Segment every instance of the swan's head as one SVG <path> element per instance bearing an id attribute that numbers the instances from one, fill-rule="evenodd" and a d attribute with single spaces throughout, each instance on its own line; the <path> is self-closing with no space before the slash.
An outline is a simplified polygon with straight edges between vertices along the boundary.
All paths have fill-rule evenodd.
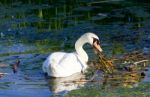
<path id="1" fill-rule="evenodd" d="M 102 47 L 101 49 L 100 42 L 99 38 L 96 34 L 89 32 L 85 34 L 87 38 L 89 44 L 90 43 L 93 47 L 94 49 L 100 52 L 102 52 Z"/>
<path id="2" fill-rule="evenodd" d="M 98 52 L 102 52 L 102 50 L 100 46 L 100 42 L 98 36 L 96 34 L 89 32 L 84 34 L 76 41 L 75 46 L 75 48 L 78 55 L 80 55 L 81 59 L 82 60 L 86 62 L 88 61 L 88 57 L 86 53 L 83 49 L 83 45 L 87 43 L 91 44 L 92 46 L 96 51 L 96 54 Z"/>

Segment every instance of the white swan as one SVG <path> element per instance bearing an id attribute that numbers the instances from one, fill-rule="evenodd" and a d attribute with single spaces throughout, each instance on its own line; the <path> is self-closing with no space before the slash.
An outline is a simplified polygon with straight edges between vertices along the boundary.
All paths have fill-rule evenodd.
<path id="1" fill-rule="evenodd" d="M 94 48 L 101 52 L 102 50 L 99 43 L 99 39 L 98 36 L 93 33 L 89 33 L 91 32 L 83 34 L 78 40 L 77 40 L 75 44 L 75 48 L 76 52 L 69 53 L 63 52 L 55 52 L 48 56 L 48 57 L 44 62 L 42 68 L 44 72 L 48 74 L 48 76 L 57 77 L 66 77 L 78 72 L 84 72 L 84 71 L 87 67 L 88 57 L 87 53 L 84 51 L 83 46 L 83 45 L 87 43 L 91 44 Z"/>

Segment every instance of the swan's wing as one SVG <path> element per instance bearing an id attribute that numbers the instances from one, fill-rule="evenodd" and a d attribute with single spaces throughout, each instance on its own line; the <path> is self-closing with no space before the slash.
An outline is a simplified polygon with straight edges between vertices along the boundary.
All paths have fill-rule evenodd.
<path id="1" fill-rule="evenodd" d="M 66 70 L 67 71 L 72 71 L 72 70 L 76 71 L 80 71 L 82 68 L 82 64 L 75 53 L 68 53 L 64 55 L 61 60 L 60 60 L 58 65 L 62 67 L 62 69 Z"/>
<path id="2" fill-rule="evenodd" d="M 74 73 L 81 72 L 82 68 L 83 68 L 82 64 L 75 53 L 65 53 L 61 52 L 63 53 L 57 52 L 59 53 L 54 53 L 48 57 L 46 61 L 44 62 L 43 67 L 43 72 L 45 69 L 46 74 L 47 72 L 49 76 L 61 77 L 65 77 L 73 74 Z"/>
<path id="3" fill-rule="evenodd" d="M 66 65 L 69 64 L 78 63 L 79 60 L 78 59 L 75 53 L 69 53 L 59 52 L 55 52 L 57 53 L 53 53 L 48 57 L 47 61 L 48 59 L 50 63 L 53 64 L 61 65 L 66 64 Z"/>
<path id="4" fill-rule="evenodd" d="M 61 52 L 54 52 L 56 53 L 52 53 L 48 58 L 48 59 L 51 63 L 52 61 L 56 63 L 54 64 L 59 64 L 60 62 L 61 61 L 62 61 L 67 53 Z M 53 64 L 52 62 L 51 64 Z"/>
<path id="5" fill-rule="evenodd" d="M 42 68 L 45 73 L 49 71 L 50 70 L 46 70 L 50 68 L 48 67 L 52 64 L 58 64 L 59 62 L 66 53 L 62 52 L 58 52 L 50 54 L 44 62 L 42 66 Z"/>

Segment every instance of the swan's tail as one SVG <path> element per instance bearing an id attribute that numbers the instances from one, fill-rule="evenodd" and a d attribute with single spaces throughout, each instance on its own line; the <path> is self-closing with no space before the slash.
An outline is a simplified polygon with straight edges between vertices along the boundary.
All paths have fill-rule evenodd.
<path id="1" fill-rule="evenodd" d="M 49 68 L 51 71 L 51 76 L 56 76 L 57 75 L 60 68 L 58 65 L 57 61 L 55 59 L 51 59 L 50 63 Z"/>
<path id="2" fill-rule="evenodd" d="M 48 68 L 47 64 L 48 66 L 47 62 L 48 64 L 47 60 L 45 60 L 42 66 L 42 69 L 44 73 L 47 73 L 47 66 Z"/>
<path id="3" fill-rule="evenodd" d="M 46 73 L 50 76 L 53 74 L 54 74 L 55 71 L 56 73 L 56 68 L 59 68 L 57 67 L 57 63 L 53 58 L 52 60 L 46 59 L 43 64 L 42 67 L 43 72 Z"/>

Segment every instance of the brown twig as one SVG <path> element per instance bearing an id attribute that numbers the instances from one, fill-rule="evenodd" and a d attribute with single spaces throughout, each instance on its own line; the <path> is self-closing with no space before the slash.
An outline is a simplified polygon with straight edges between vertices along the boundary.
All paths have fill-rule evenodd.
<path id="1" fill-rule="evenodd" d="M 132 64 L 136 65 L 140 63 L 146 62 L 150 62 L 150 60 L 143 60 L 135 62 Z"/>

